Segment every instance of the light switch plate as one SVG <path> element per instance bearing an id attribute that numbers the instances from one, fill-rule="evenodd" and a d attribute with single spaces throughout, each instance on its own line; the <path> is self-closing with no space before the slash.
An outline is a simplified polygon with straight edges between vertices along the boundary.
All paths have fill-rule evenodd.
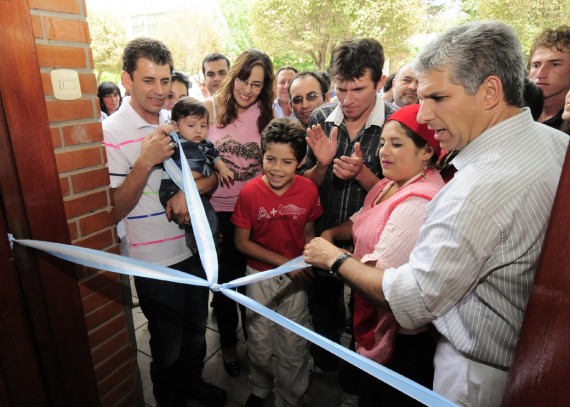
<path id="1" fill-rule="evenodd" d="M 55 69 L 57 70 L 52 70 L 50 74 L 55 98 L 61 100 L 73 100 L 78 99 L 82 96 L 78 74 L 76 70 L 62 69 Z"/>

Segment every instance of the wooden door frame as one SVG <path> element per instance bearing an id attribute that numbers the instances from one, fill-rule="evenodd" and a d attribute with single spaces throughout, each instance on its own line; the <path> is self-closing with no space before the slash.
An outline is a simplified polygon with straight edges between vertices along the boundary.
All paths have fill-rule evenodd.
<path id="1" fill-rule="evenodd" d="M 0 151 L 0 160 L 11 160 L 14 172 L 6 179 L 3 172 L 1 183 L 4 209 L 9 232 L 17 238 L 29 238 L 70 244 L 70 239 L 56 165 L 38 59 L 28 1 L 0 1 L 0 65 L 0 95 L 4 109 L 8 148 Z M 22 290 L 22 297 L 40 366 L 49 404 L 60 406 L 95 406 L 99 404 L 95 375 L 75 267 L 71 264 L 31 249 L 16 247 L 12 254 Z M 3 235 L 1 244 L 6 245 L 7 237 Z M 28 388 L 29 393 L 36 390 Z"/>

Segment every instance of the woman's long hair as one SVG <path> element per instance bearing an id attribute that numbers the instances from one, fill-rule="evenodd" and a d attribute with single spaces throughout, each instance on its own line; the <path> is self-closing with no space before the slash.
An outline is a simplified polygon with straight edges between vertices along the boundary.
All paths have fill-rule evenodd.
<path id="1" fill-rule="evenodd" d="M 255 66 L 262 66 L 264 73 L 264 85 L 262 90 L 257 97 L 256 101 L 259 105 L 261 113 L 257 123 L 260 134 L 274 116 L 273 106 L 274 94 L 274 71 L 271 59 L 263 52 L 257 49 L 250 49 L 245 51 L 240 55 L 232 66 L 224 82 L 217 95 L 217 99 L 226 107 L 225 112 L 219 116 L 216 124 L 226 126 L 236 120 L 238 115 L 237 110 L 237 102 L 233 93 L 236 77 L 246 82 Z"/>

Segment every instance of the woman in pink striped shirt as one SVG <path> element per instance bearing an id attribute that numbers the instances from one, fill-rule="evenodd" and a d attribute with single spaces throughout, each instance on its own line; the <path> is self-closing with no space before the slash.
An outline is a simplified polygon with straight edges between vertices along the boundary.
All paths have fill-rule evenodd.
<path id="1" fill-rule="evenodd" d="M 416 118 L 419 108 L 418 103 L 400 108 L 388 118 L 381 135 L 380 159 L 385 178 L 378 182 L 367 195 L 362 208 L 343 224 L 322 232 L 321 237 L 331 242 L 353 238 L 355 247 L 353 255 L 362 262 L 382 269 L 393 268 L 407 263 L 423 223 L 427 204 L 444 185 L 444 181 L 435 169 L 435 163 L 440 151 L 439 143 L 434 139 L 434 133 L 424 124 L 418 124 Z M 431 389 L 433 378 L 433 359 L 436 341 L 428 326 L 413 330 L 408 330 L 400 327 L 391 312 L 374 305 L 354 291 L 354 331 L 357 352 L 400 373 Z M 416 401 L 369 375 L 362 372 L 359 393 L 359 406 L 395 405 L 399 406 L 416 405 Z"/>

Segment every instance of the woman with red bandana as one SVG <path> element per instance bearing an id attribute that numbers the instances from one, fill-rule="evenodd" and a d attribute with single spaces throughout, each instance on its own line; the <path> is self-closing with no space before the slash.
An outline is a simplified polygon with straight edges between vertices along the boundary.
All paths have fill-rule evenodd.
<path id="1" fill-rule="evenodd" d="M 397 267 L 406 263 L 415 244 L 425 216 L 426 206 L 440 189 L 445 185 L 435 166 L 441 148 L 426 124 L 418 124 L 416 118 L 419 108 L 418 103 L 400 108 L 388 118 L 381 134 L 381 146 L 379 154 L 384 176 L 367 194 L 363 207 L 346 222 L 323 232 L 321 237 L 331 242 L 352 238 L 355 246 L 353 255 L 362 262 L 383 269 Z M 357 352 L 431 389 L 433 378 L 433 358 L 436 344 L 428 325 L 411 331 L 400 327 L 392 313 L 369 302 L 357 292 L 352 292 L 355 297 L 353 331 L 355 336 Z M 363 373 L 360 380 L 359 407 L 383 405 L 405 406 L 418 404 L 415 400 L 369 375 Z"/>

